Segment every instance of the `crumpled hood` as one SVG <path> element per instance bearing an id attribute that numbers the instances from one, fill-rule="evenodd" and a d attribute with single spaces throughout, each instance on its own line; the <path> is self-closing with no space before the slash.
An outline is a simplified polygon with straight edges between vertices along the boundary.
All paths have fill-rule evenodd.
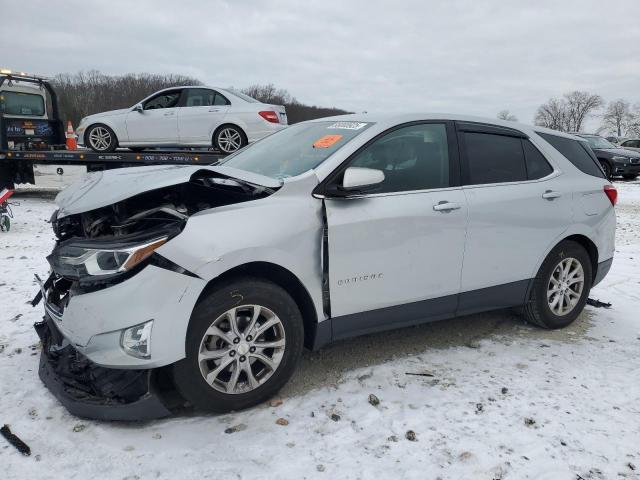
<path id="1" fill-rule="evenodd" d="M 281 186 L 281 182 L 275 179 L 246 171 L 223 166 L 160 165 L 158 166 L 134 167 L 117 169 L 90 173 L 58 194 L 55 201 L 59 207 L 58 218 L 88 211 L 107 206 L 145 192 L 169 186 L 188 182 L 195 172 L 209 171 L 216 173 L 223 177 L 231 178 L 270 188 L 277 188 Z"/>

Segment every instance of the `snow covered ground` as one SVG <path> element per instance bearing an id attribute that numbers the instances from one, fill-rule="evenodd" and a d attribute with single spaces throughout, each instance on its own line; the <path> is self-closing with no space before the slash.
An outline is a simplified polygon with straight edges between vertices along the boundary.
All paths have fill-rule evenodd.
<path id="1" fill-rule="evenodd" d="M 617 252 L 611 274 L 590 295 L 614 304 L 610 310 L 588 307 L 575 324 L 564 330 L 549 332 L 526 325 L 510 312 L 489 313 L 341 342 L 316 353 L 307 353 L 293 381 L 280 394 L 281 404 L 274 402 L 247 411 L 224 415 L 190 415 L 142 424 L 107 423 L 82 420 L 69 415 L 48 392 L 37 377 L 37 337 L 31 325 L 41 317 L 41 311 L 26 304 L 36 292 L 32 274 L 47 272 L 45 257 L 54 241 L 47 221 L 54 207 L 51 196 L 28 192 L 18 196 L 12 232 L 0 234 L 0 425 L 5 423 L 32 448 L 32 456 L 24 457 L 0 437 L 0 472 L 3 479 L 75 478 L 156 479 L 197 478 L 249 478 L 584 479 L 640 478 L 640 183 L 619 183 Z M 368 401 L 371 393 L 380 401 L 375 407 Z M 280 418 L 288 420 L 285 426 L 275 422 Z"/>

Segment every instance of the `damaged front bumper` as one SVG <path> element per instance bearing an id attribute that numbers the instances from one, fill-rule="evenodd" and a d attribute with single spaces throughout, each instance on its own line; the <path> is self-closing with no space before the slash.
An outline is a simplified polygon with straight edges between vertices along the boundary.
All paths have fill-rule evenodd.
<path id="1" fill-rule="evenodd" d="M 80 353 L 64 339 L 49 316 L 45 315 L 44 320 L 33 325 L 42 343 L 42 350 L 39 367 L 39 376 L 45 385 L 70 413 L 79 417 L 102 420 L 149 420 L 161 418 L 171 415 L 172 411 L 154 383 L 154 370 L 111 369 L 98 366 Z"/>

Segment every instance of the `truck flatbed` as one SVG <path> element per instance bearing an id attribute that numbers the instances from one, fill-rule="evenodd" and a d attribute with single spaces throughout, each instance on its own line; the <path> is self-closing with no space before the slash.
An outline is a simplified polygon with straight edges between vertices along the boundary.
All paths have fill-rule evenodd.
<path id="1" fill-rule="evenodd" d="M 110 153 L 100 153 L 84 150 L 54 150 L 40 151 L 36 150 L 22 151 L 0 150 L 0 186 L 10 186 L 15 183 L 30 183 L 38 185 L 39 179 L 48 178 L 47 186 L 62 186 L 75 178 L 81 173 L 118 168 L 154 165 L 208 165 L 217 163 L 225 156 L 214 151 L 202 150 L 152 150 L 140 152 L 133 152 L 126 150 L 120 150 Z M 54 178 L 54 184 L 50 183 Z"/>

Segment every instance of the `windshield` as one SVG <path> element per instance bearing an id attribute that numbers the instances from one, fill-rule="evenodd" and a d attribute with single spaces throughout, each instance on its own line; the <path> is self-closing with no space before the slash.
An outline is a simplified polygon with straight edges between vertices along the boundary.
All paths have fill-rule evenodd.
<path id="1" fill-rule="evenodd" d="M 0 111 L 9 115 L 38 116 L 44 115 L 45 111 L 45 104 L 44 99 L 41 95 L 9 91 L 0 92 Z"/>
<path id="2" fill-rule="evenodd" d="M 222 161 L 223 165 L 279 179 L 298 175 L 316 167 L 331 155 L 354 138 L 372 125 L 372 123 L 327 121 L 323 122 L 303 123 L 291 126 L 267 137 L 226 158 Z"/>
<path id="3" fill-rule="evenodd" d="M 604 149 L 608 149 L 617 148 L 616 146 L 604 138 L 597 136 L 590 137 L 584 137 L 588 142 L 592 148 Z"/>

